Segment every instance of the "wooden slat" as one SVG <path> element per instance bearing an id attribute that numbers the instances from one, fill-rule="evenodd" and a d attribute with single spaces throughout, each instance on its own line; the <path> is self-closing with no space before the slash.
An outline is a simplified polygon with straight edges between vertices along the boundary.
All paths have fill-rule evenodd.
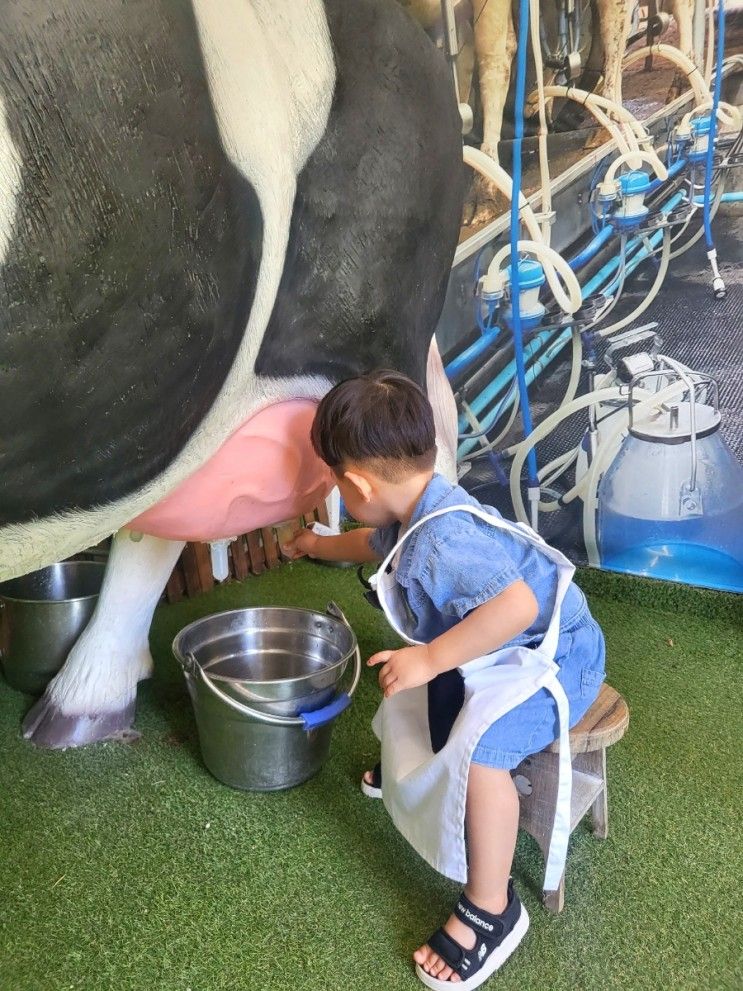
<path id="1" fill-rule="evenodd" d="M 250 569 L 245 535 L 241 535 L 236 540 L 231 543 L 229 552 L 230 556 L 231 573 L 237 580 L 243 580 L 248 577 Z"/>
<path id="2" fill-rule="evenodd" d="M 196 544 L 187 544 L 183 552 L 181 559 L 184 579 L 187 597 L 194 597 L 200 593 L 201 587 L 195 548 Z"/>
<path id="3" fill-rule="evenodd" d="M 266 563 L 261 538 L 257 530 L 246 534 L 246 540 L 250 561 L 251 572 L 256 575 L 262 574 L 266 569 Z"/>
<path id="4" fill-rule="evenodd" d="M 180 558 L 172 572 L 167 584 L 165 593 L 167 601 L 171 603 L 181 601 L 184 597 L 186 591 L 185 580 Z"/>
<path id="5" fill-rule="evenodd" d="M 315 510 L 315 515 L 318 521 L 324 525 L 329 525 L 329 519 L 326 502 L 323 500 Z"/>
<path id="6" fill-rule="evenodd" d="M 215 584 L 212 570 L 210 549 L 208 544 L 199 543 L 195 545 L 195 553 L 199 579 L 199 583 L 201 592 L 206 592 L 213 588 Z"/>
<path id="7" fill-rule="evenodd" d="M 273 529 L 268 527 L 261 530 L 264 548 L 264 555 L 268 569 L 273 569 L 279 566 L 280 562 L 279 557 L 279 552 L 275 533 Z"/>

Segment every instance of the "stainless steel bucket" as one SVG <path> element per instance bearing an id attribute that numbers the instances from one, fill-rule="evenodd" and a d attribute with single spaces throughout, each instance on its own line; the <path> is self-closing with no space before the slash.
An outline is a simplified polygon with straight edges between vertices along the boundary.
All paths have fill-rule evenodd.
<path id="1" fill-rule="evenodd" d="M 360 657 L 356 638 L 337 605 L 329 603 L 326 614 L 296 608 L 246 608 L 213 615 L 197 621 L 184 628 L 173 641 L 173 652 L 183 668 L 194 709 L 203 760 L 209 771 L 221 782 L 239 789 L 263 791 L 285 789 L 306 781 L 318 771 L 328 756 L 333 720 L 349 705 L 360 676 Z M 338 690 L 350 657 L 356 660 L 349 690 Z"/>
<path id="2" fill-rule="evenodd" d="M 0 601 L 4 614 L 5 632 L 2 664 L 5 678 L 12 687 L 31 694 L 41 694 L 52 677 L 60 669 L 73 645 L 92 616 L 103 580 L 106 565 L 92 562 L 69 561 L 55 564 L 41 570 L 0 584 Z"/>

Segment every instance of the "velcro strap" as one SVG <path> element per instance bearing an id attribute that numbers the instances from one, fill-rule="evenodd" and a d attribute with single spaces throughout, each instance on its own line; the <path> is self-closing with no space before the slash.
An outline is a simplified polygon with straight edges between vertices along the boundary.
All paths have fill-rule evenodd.
<path id="1" fill-rule="evenodd" d="M 464 924 L 480 933 L 487 939 L 498 938 L 503 930 L 503 921 L 501 917 L 487 912 L 476 906 L 462 892 L 454 911 L 457 916 Z"/>
<path id="2" fill-rule="evenodd" d="M 443 928 L 438 928 L 427 941 L 430 948 L 442 958 L 448 966 L 458 973 L 462 965 L 466 959 L 466 952 L 461 945 L 454 940 Z"/>

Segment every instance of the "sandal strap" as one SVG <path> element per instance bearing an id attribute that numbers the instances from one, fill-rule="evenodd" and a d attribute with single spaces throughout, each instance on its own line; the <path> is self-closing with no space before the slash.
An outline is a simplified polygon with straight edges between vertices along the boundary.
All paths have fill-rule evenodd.
<path id="1" fill-rule="evenodd" d="M 449 967 L 454 971 L 461 976 L 460 968 L 466 957 L 467 951 L 452 937 L 443 929 L 443 928 L 439 928 L 432 935 L 427 942 L 431 949 L 442 958 Z"/>
<path id="2" fill-rule="evenodd" d="M 500 939 L 501 935 L 505 929 L 503 915 L 495 915 L 477 907 L 463 891 L 453 912 L 463 923 L 473 930 L 487 943 Z M 509 880 L 508 889 L 508 902 L 510 903 L 512 896 L 512 880 Z"/>
<path id="3" fill-rule="evenodd" d="M 443 928 L 438 929 L 427 941 L 432 950 L 463 980 L 471 978 L 481 969 L 490 955 L 502 941 L 503 934 L 509 927 L 504 917 L 506 913 L 495 915 L 476 906 L 463 892 L 454 910 L 458 918 L 469 928 L 475 932 L 476 939 L 475 946 L 467 950 Z M 514 897 L 512 881 L 508 882 L 508 904 L 511 905 Z"/>
<path id="4" fill-rule="evenodd" d="M 473 949 L 466 949 L 441 927 L 427 941 L 432 950 L 464 981 L 470 978 L 481 969 L 490 951 L 489 943 L 483 938 L 478 937 Z"/>
<path id="5" fill-rule="evenodd" d="M 381 762 L 378 762 L 373 768 L 371 772 L 371 786 L 380 790 L 382 786 L 382 775 Z"/>

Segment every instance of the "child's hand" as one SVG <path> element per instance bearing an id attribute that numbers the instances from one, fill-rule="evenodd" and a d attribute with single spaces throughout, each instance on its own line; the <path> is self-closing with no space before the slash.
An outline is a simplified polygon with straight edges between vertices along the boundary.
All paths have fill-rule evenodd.
<path id="1" fill-rule="evenodd" d="M 312 557 L 314 552 L 317 548 L 320 538 L 309 529 L 303 529 L 290 540 L 281 544 L 281 549 L 285 556 L 293 560 L 304 556 L 308 556 Z"/>
<path id="2" fill-rule="evenodd" d="M 376 653 L 367 662 L 368 666 L 382 665 L 379 671 L 379 683 L 385 697 L 389 697 L 400 691 L 425 684 L 431 680 L 436 673 L 431 662 L 427 645 L 417 645 L 395 650 L 387 650 Z"/>

